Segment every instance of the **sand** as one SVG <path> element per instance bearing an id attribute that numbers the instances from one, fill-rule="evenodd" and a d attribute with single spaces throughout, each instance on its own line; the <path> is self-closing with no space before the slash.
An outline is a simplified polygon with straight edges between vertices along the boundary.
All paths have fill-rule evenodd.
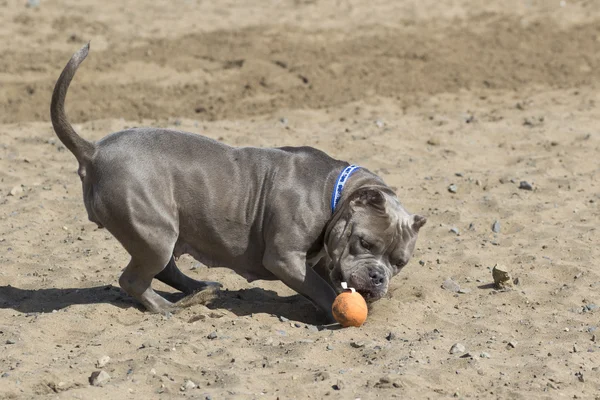
<path id="1" fill-rule="evenodd" d="M 600 127 L 600 3 L 592 1 L 400 1 L 369 0 L 196 1 L 110 2 L 41 0 L 39 5 L 2 0 L 0 12 L 0 398 L 119 399 L 211 398 L 216 399 L 494 398 L 513 399 L 600 398 L 600 273 L 599 269 Z M 145 313 L 118 286 L 118 277 L 129 257 L 112 235 L 87 221 L 74 157 L 58 142 L 49 122 L 49 102 L 54 82 L 71 54 L 90 39 L 91 52 L 74 81 L 67 102 L 67 112 L 81 136 L 98 140 L 110 132 L 133 126 L 164 126 L 200 133 L 237 146 L 310 145 L 375 171 L 393 188 L 409 211 L 429 216 L 410 264 L 392 282 L 388 296 L 372 305 L 367 323 L 359 328 L 316 330 L 322 320 L 313 305 L 278 282 L 248 282 L 226 268 L 210 269 L 184 255 L 178 265 L 193 278 L 216 280 L 224 285 L 223 295 L 206 305 L 194 305 L 169 317 Z M 505 290 L 494 289 L 491 270 L 498 263 L 518 282 Z M 111 379 L 100 387 L 89 385 L 89 376 L 103 369 Z M 154 287 L 175 300 L 178 293 L 158 282 Z M 448 278 L 459 286 L 461 294 L 441 287 Z M 96 364 L 104 355 L 111 358 L 103 367 Z M 524 180 L 533 190 L 519 188 Z"/>

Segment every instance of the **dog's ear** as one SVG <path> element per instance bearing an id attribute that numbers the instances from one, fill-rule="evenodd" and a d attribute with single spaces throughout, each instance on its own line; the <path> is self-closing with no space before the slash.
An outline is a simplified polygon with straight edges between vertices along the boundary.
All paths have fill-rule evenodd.
<path id="1" fill-rule="evenodd" d="M 377 211 L 384 212 L 385 210 L 386 199 L 384 194 L 381 190 L 374 188 L 362 188 L 353 193 L 350 202 L 350 206 L 354 209 L 358 207 L 371 207 Z"/>
<path id="2" fill-rule="evenodd" d="M 423 216 L 419 215 L 412 215 L 412 222 L 411 226 L 414 231 L 418 232 L 422 226 L 424 226 L 427 221 L 427 218 Z"/>

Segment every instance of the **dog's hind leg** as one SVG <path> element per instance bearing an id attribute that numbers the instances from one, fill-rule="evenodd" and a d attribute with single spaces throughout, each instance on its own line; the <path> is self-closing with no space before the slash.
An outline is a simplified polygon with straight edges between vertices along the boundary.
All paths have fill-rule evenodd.
<path id="1" fill-rule="evenodd" d="M 179 270 L 173 257 L 171 257 L 170 261 L 162 271 L 155 276 L 156 279 L 188 295 L 210 288 L 218 288 L 222 286 L 220 283 L 208 281 L 199 281 L 189 277 Z"/>
<path id="2" fill-rule="evenodd" d="M 143 259 L 132 257 L 130 262 L 123 272 L 119 280 L 119 283 L 122 289 L 141 303 L 148 311 L 158 313 L 165 313 L 170 311 L 174 308 L 173 304 L 158 294 L 152 289 L 151 284 L 153 278 L 156 272 L 164 268 L 164 264 L 154 263 L 148 263 L 148 259 Z"/>
<path id="3" fill-rule="evenodd" d="M 160 208 L 150 205 L 140 204 L 135 206 L 119 207 L 114 205 L 128 202 L 117 203 L 113 202 L 107 206 L 95 208 L 96 214 L 106 228 L 123 246 L 131 256 L 131 259 L 118 281 L 122 289 L 137 300 L 150 312 L 163 313 L 170 312 L 175 305 L 154 291 L 151 286 L 154 277 L 166 268 L 173 254 L 173 249 L 178 235 L 177 222 L 165 212 L 160 212 Z"/>

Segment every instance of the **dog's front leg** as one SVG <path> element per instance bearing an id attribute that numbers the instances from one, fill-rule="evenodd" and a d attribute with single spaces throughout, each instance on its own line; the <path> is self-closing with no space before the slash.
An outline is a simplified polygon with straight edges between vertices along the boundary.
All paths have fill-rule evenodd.
<path id="1" fill-rule="evenodd" d="M 307 265 L 306 257 L 306 253 L 301 251 L 288 252 L 282 255 L 275 251 L 267 251 L 263 260 L 264 266 L 285 284 L 289 287 L 307 298 L 320 308 L 326 315 L 328 322 L 335 322 L 332 312 L 332 304 L 336 297 L 336 293 L 330 285 L 315 271 Z"/>

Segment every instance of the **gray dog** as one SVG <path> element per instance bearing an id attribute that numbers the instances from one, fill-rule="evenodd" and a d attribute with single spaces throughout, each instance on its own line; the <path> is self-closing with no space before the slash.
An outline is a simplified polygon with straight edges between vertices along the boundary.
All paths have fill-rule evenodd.
<path id="1" fill-rule="evenodd" d="M 95 143 L 85 140 L 76 133 L 68 121 L 64 109 L 65 97 L 72 78 L 89 51 L 89 43 L 72 56 L 56 83 L 51 104 L 51 116 L 54 129 L 61 142 L 77 157 L 85 205 L 90 221 L 106 228 L 124 247 L 132 258 L 119 279 L 120 286 L 151 312 L 168 312 L 177 306 L 156 293 L 150 286 L 155 278 L 188 295 L 221 284 L 195 280 L 183 274 L 176 266 L 175 259 L 185 252 L 209 266 L 227 266 L 248 280 L 279 280 L 317 305 L 332 320 L 331 306 L 343 280 L 371 302 L 385 296 L 391 278 L 405 266 L 412 256 L 419 229 L 427 222 L 425 217 L 407 213 L 392 190 L 378 177 L 369 171 L 332 158 L 319 150 L 309 147 L 255 148 L 251 147 L 235 148 L 196 134 L 157 128 L 139 128 L 116 132 Z"/>

